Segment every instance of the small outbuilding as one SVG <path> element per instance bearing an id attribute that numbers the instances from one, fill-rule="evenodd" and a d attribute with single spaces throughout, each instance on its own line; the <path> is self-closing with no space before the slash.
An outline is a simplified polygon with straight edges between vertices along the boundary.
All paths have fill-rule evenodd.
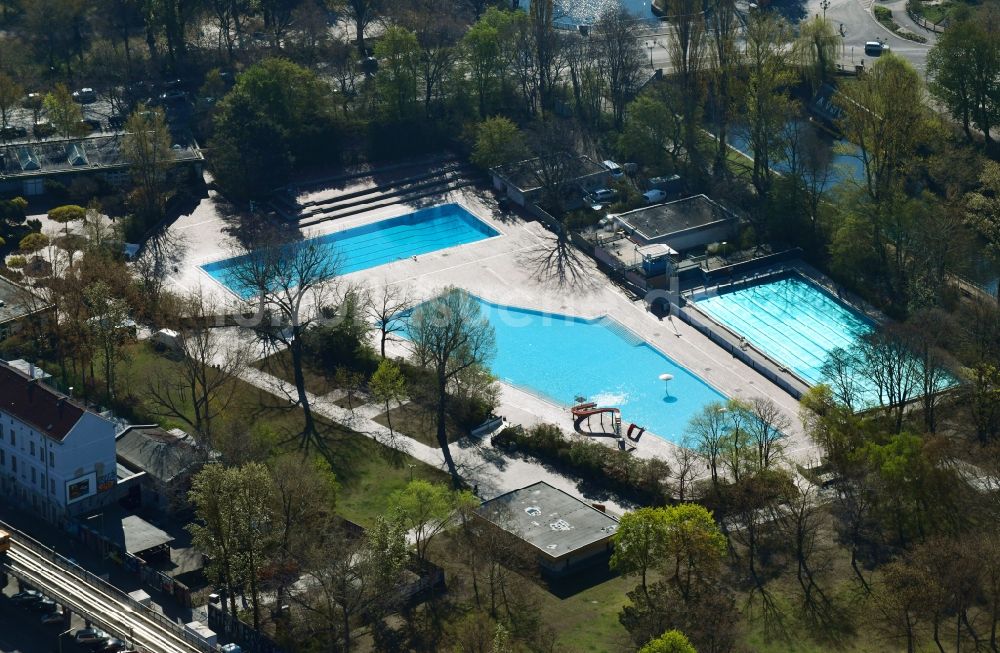
<path id="1" fill-rule="evenodd" d="M 134 425 L 128 427 L 116 437 L 116 452 L 118 464 L 139 475 L 139 501 L 143 506 L 169 512 L 186 504 L 185 498 L 190 485 L 190 477 L 201 468 L 203 457 L 192 438 L 182 430 L 174 429 L 167 431 L 157 425 Z"/>
<path id="2" fill-rule="evenodd" d="M 725 241 L 736 235 L 739 221 L 737 215 L 704 195 L 697 195 L 675 201 L 633 210 L 614 216 L 629 237 L 640 246 L 658 243 L 667 245 L 677 252 L 682 252 L 714 242 Z"/>
<path id="3" fill-rule="evenodd" d="M 618 519 L 544 482 L 539 482 L 507 493 L 485 502 L 476 511 L 477 518 L 490 527 L 517 538 L 536 550 L 539 565 L 543 573 L 557 577 L 573 573 L 578 569 L 607 564 L 612 551 L 612 538 L 618 527 Z"/>

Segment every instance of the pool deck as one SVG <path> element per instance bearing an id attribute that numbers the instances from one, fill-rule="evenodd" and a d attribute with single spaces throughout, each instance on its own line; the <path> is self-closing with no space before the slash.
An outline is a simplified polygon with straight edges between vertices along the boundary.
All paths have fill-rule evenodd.
<path id="1" fill-rule="evenodd" d="M 461 287 L 491 302 L 589 318 L 609 315 L 728 397 L 743 398 L 762 396 L 772 399 L 792 423 L 786 454 L 797 463 L 812 463 L 818 459 L 818 452 L 802 433 L 797 401 L 681 320 L 670 317 L 661 320 L 646 311 L 642 301 L 633 301 L 603 275 L 589 257 L 572 248 L 566 257 L 557 256 L 556 237 L 542 226 L 498 209 L 491 194 L 471 187 L 442 195 L 418 206 L 398 204 L 318 225 L 305 233 L 310 236 L 325 234 L 408 213 L 432 204 L 457 202 L 502 234 L 496 237 L 345 275 L 342 281 L 375 289 L 391 283 L 405 287 L 415 299 L 428 299 L 450 285 Z M 232 249 L 226 245 L 232 224 L 210 198 L 172 225 L 169 232 L 176 244 L 175 272 L 167 282 L 176 291 L 199 288 L 230 306 L 236 298 L 201 270 L 199 265 L 230 256 Z M 532 424 L 549 421 L 572 433 L 572 421 L 567 408 L 506 384 L 502 384 L 500 413 L 513 423 Z M 672 459 L 677 446 L 648 433 L 639 441 L 636 455 Z M 406 355 L 404 343 L 389 343 L 392 354 Z M 627 412 L 622 415 L 623 423 L 630 423 Z"/>

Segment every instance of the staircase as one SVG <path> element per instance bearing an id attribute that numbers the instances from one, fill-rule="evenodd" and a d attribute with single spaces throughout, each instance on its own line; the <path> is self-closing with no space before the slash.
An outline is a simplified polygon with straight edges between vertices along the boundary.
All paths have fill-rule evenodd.
<path id="1" fill-rule="evenodd" d="M 438 195 L 474 184 L 478 173 L 468 164 L 452 160 L 429 171 L 376 186 L 339 194 L 333 197 L 299 203 L 287 195 L 279 195 L 271 203 L 272 208 L 288 220 L 298 223 L 300 227 L 306 227 L 392 205 L 416 201 L 428 197 Z M 366 176 L 377 177 L 380 171 L 374 171 Z"/>

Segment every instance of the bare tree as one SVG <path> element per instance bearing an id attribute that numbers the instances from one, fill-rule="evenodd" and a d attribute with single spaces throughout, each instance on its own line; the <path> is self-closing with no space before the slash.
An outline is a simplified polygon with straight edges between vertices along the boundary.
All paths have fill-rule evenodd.
<path id="1" fill-rule="evenodd" d="M 239 289 L 243 297 L 243 305 L 252 315 L 242 318 L 243 325 L 253 329 L 260 341 L 269 348 L 285 348 L 289 350 L 297 403 L 303 410 L 304 425 L 300 435 L 300 445 L 305 451 L 314 446 L 325 452 L 325 446 L 317 428 L 306 386 L 304 370 L 305 358 L 304 334 L 313 325 L 324 318 L 323 309 L 331 297 L 339 262 L 337 257 L 314 240 L 284 242 L 277 240 L 238 248 L 236 262 L 228 271 L 230 283 Z"/>
<path id="2" fill-rule="evenodd" d="M 796 563 L 796 576 L 803 592 L 803 610 L 808 617 L 816 622 L 825 623 L 829 620 L 832 603 L 817 581 L 818 572 L 828 565 L 828 549 L 821 534 L 821 527 L 824 516 L 821 504 L 817 496 L 816 487 L 801 477 L 797 477 L 796 482 L 797 492 L 787 504 L 782 519 L 786 538 L 791 544 Z"/>
<path id="3" fill-rule="evenodd" d="M 405 564 L 407 548 L 404 529 L 398 521 L 389 521 L 379 517 L 375 525 L 361 536 L 343 530 L 336 534 L 336 545 L 315 550 L 313 558 L 307 562 L 308 571 L 305 575 L 305 590 L 292 595 L 292 599 L 327 637 L 327 650 L 351 651 L 357 636 L 357 622 L 363 618 L 370 621 L 383 618 L 394 604 L 398 596 L 398 587 Z"/>
<path id="4" fill-rule="evenodd" d="M 736 110 L 735 103 L 738 67 L 740 63 L 740 55 L 737 43 L 740 24 L 734 0 L 715 0 L 708 15 L 711 52 L 711 80 L 713 87 L 711 104 L 717 143 L 713 166 L 713 170 L 716 177 L 724 175 L 728 169 L 726 165 L 729 150 L 727 137 L 729 122 Z"/>
<path id="5" fill-rule="evenodd" d="M 725 447 L 727 425 L 726 406 L 720 402 L 711 402 L 690 420 L 686 428 L 686 434 L 694 444 L 697 451 L 707 463 L 710 470 L 713 489 L 718 490 L 719 482 L 719 472 Z"/>
<path id="6" fill-rule="evenodd" d="M 862 366 L 863 375 L 872 382 L 879 404 L 894 420 L 896 433 L 901 432 L 906 404 L 916 395 L 921 385 L 921 370 L 918 360 L 903 338 L 886 328 L 880 328 L 865 335 L 859 339 L 857 345 L 857 358 Z"/>
<path id="7" fill-rule="evenodd" d="M 181 358 L 175 374 L 155 373 L 147 382 L 148 395 L 158 416 L 180 419 L 191 426 L 200 437 L 206 450 L 212 446 L 214 419 L 228 411 L 235 393 L 237 380 L 244 370 L 249 358 L 249 349 L 240 337 L 226 338 L 222 330 L 213 327 L 212 319 L 218 312 L 218 308 L 200 287 L 182 299 L 183 316 L 177 330 L 177 345 Z"/>
<path id="8" fill-rule="evenodd" d="M 365 294 L 365 307 L 368 317 L 375 322 L 380 334 L 380 352 L 383 359 L 386 355 L 386 343 L 395 334 L 405 330 L 408 313 L 414 307 L 415 302 L 405 287 L 392 284 L 387 284 L 377 291 L 370 291 Z"/>
<path id="9" fill-rule="evenodd" d="M 765 397 L 752 397 L 748 403 L 749 417 L 744 427 L 749 436 L 751 447 L 755 449 L 757 470 L 768 469 L 782 457 L 784 449 L 784 442 L 787 437 L 792 425 L 791 421 L 773 401 Z"/>
<path id="10" fill-rule="evenodd" d="M 615 125 L 620 130 L 624 124 L 625 108 L 638 85 L 642 60 L 638 45 L 638 28 L 636 22 L 620 2 L 610 6 L 602 12 L 595 25 L 592 39 L 596 40 L 599 54 L 598 64 L 611 102 Z"/>
<path id="11" fill-rule="evenodd" d="M 471 367 L 487 365 L 495 354 L 496 347 L 495 334 L 493 327 L 482 313 L 476 300 L 463 290 L 453 287 L 447 289 L 437 297 L 417 307 L 412 316 L 410 334 L 416 356 L 421 365 L 429 368 L 434 374 L 436 382 L 437 422 L 437 439 L 454 484 L 458 486 L 461 480 L 449 448 L 446 426 L 449 382 Z"/>
<path id="12" fill-rule="evenodd" d="M 666 4 L 667 12 L 674 24 L 673 29 L 668 32 L 668 49 L 675 71 L 682 101 L 682 113 L 684 121 L 684 143 L 692 171 L 700 171 L 700 136 L 701 112 L 704 96 L 704 75 L 707 43 L 705 17 L 701 0 L 668 0 Z"/>

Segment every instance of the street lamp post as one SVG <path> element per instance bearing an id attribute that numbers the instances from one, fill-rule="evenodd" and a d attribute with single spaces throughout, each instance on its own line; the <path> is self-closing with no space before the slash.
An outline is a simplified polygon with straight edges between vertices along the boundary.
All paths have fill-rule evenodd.
<path id="1" fill-rule="evenodd" d="M 821 7 L 823 11 L 823 15 L 824 21 L 826 18 L 826 12 L 828 8 L 829 8 L 831 4 L 830 0 L 822 0 L 820 4 Z"/>
<path id="2" fill-rule="evenodd" d="M 653 51 L 656 41 L 652 40 L 650 41 L 646 41 L 646 46 L 649 51 L 650 60 L 650 64 L 651 70 L 654 66 L 653 61 Z"/>

